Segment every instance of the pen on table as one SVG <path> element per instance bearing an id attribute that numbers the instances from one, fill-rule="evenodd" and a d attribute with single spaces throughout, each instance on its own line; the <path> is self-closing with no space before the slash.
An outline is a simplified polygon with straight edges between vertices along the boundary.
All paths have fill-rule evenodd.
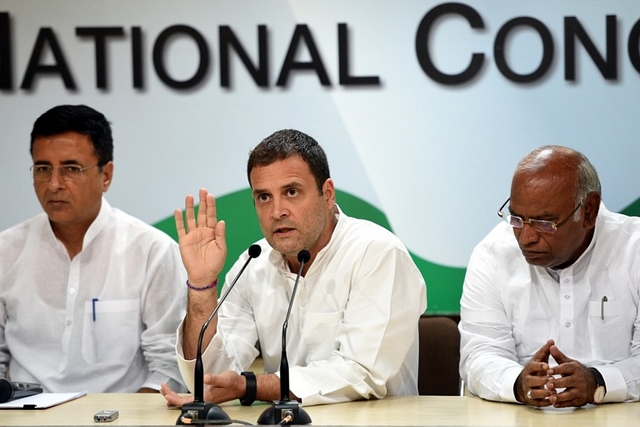
<path id="1" fill-rule="evenodd" d="M 94 323 L 96 320 L 96 303 L 98 300 L 98 298 L 93 298 L 92 301 L 93 320 Z"/>
<path id="2" fill-rule="evenodd" d="M 608 300 L 607 296 L 603 296 L 601 300 L 601 320 L 604 320 L 604 303 L 608 301 Z"/>

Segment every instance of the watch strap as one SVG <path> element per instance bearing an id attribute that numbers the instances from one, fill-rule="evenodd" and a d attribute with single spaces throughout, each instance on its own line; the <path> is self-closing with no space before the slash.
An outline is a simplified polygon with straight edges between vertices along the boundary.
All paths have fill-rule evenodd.
<path id="1" fill-rule="evenodd" d="M 246 381 L 246 386 L 245 393 L 244 397 L 240 399 L 241 405 L 246 406 L 251 406 L 254 402 L 256 398 L 257 392 L 257 382 L 255 374 L 253 372 L 245 371 L 240 374 L 245 377 Z"/>
<path id="2" fill-rule="evenodd" d="M 606 388 L 606 384 L 602 375 L 596 368 L 592 367 L 588 369 L 593 373 L 596 383 L 597 386 L 602 386 Z"/>

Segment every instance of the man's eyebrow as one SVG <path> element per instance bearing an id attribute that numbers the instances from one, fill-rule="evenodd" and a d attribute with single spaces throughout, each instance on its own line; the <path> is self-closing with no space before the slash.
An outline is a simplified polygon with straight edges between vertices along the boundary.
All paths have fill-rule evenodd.
<path id="1" fill-rule="evenodd" d="M 300 181 L 292 181 L 287 183 L 286 183 L 279 187 L 278 190 L 285 190 L 287 189 L 300 187 L 304 184 Z M 266 189 L 256 188 L 254 188 L 252 192 L 253 194 L 270 193 L 270 191 Z"/>
<path id="2" fill-rule="evenodd" d="M 71 159 L 73 160 L 65 160 L 61 162 L 61 164 L 66 165 L 80 165 L 81 163 L 79 161 L 75 160 Z"/>
<path id="3" fill-rule="evenodd" d="M 61 161 L 62 166 L 63 165 L 80 165 L 80 162 L 76 160 L 70 159 L 71 160 L 67 160 Z M 49 161 L 45 160 L 35 160 L 34 163 L 36 165 L 51 165 L 53 164 Z"/>
<path id="4" fill-rule="evenodd" d="M 299 181 L 293 181 L 288 183 L 287 183 L 282 186 L 281 185 L 281 189 L 287 189 L 297 187 L 303 186 L 301 185 L 303 184 Z"/>
<path id="5" fill-rule="evenodd" d="M 548 212 L 545 211 L 538 215 L 532 216 L 527 219 L 541 219 L 546 220 L 551 219 L 555 219 L 559 218 L 559 216 L 552 213 Z M 524 219 L 524 216 L 515 212 L 509 206 L 509 211 L 510 215 L 519 217 Z"/>

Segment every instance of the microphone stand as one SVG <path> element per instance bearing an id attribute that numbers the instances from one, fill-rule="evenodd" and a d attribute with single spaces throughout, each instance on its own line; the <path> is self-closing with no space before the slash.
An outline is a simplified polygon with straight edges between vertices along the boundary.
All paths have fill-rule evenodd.
<path id="1" fill-rule="evenodd" d="M 241 269 L 220 299 L 213 311 L 201 329 L 198 340 L 196 358 L 194 370 L 194 401 L 183 405 L 181 414 L 176 421 L 176 425 L 201 424 L 206 424 L 208 420 L 213 424 L 231 424 L 232 421 L 226 412 L 216 404 L 204 401 L 204 370 L 202 356 L 202 344 L 204 333 L 215 315 L 241 275 L 251 260 L 258 257 L 261 252 L 261 247 L 255 243 L 248 249 L 249 257 Z M 184 418 L 189 421 L 183 421 Z"/>
<path id="2" fill-rule="evenodd" d="M 310 260 L 310 253 L 306 250 L 301 250 L 298 255 L 298 260 L 300 264 L 299 270 L 297 275 L 288 309 L 282 329 L 282 348 L 280 368 L 280 400 L 273 402 L 271 406 L 264 411 L 257 420 L 258 424 L 276 425 L 289 424 L 303 425 L 312 423 L 310 416 L 300 405 L 298 401 L 290 399 L 289 380 L 289 366 L 286 351 L 286 333 L 288 326 L 288 322 L 299 281 L 303 268 L 304 264 Z"/>

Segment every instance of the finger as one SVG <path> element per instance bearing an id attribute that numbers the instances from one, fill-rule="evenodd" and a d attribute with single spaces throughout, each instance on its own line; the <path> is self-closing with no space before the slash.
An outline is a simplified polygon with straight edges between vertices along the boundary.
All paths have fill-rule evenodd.
<path id="1" fill-rule="evenodd" d="M 215 234 L 215 238 L 216 242 L 220 248 L 226 252 L 226 225 L 225 221 L 221 220 L 223 221 L 218 222 L 214 230 Z"/>
<path id="2" fill-rule="evenodd" d="M 550 353 L 550 348 L 554 345 L 554 341 L 552 340 L 548 340 L 534 355 L 531 360 L 537 362 L 548 362 L 548 360 Z"/>
<path id="3" fill-rule="evenodd" d="M 560 376 L 554 377 L 550 380 L 554 385 L 555 388 L 573 388 L 571 387 L 584 388 L 589 384 L 591 378 L 588 376 L 592 374 L 575 365 L 575 361 L 570 363 L 561 365 L 554 368 L 555 374 Z"/>
<path id="4" fill-rule="evenodd" d="M 179 239 L 186 235 L 186 232 L 183 217 L 182 210 L 177 208 L 174 212 L 174 216 L 175 224 L 178 236 Z"/>
<path id="5" fill-rule="evenodd" d="M 542 377 L 548 377 L 547 371 L 548 367 L 548 365 L 544 363 L 539 363 L 535 362 L 530 364 L 532 369 L 530 375 Z"/>
<path id="6" fill-rule="evenodd" d="M 550 394 L 555 394 L 557 393 L 556 389 L 555 378 L 553 377 L 548 377 L 547 381 L 544 385 L 543 388 L 544 388 L 550 392 Z"/>
<path id="7" fill-rule="evenodd" d="M 191 397 L 182 397 L 174 393 L 172 394 L 166 395 L 165 398 L 167 401 L 167 406 L 170 406 L 181 407 L 185 405 L 193 402 L 193 398 Z"/>
<path id="8" fill-rule="evenodd" d="M 206 194 L 206 226 L 213 228 L 216 226 L 217 218 L 215 199 L 212 194 Z"/>
<path id="9" fill-rule="evenodd" d="M 205 374 L 204 379 L 204 383 L 209 386 L 214 388 L 225 387 L 227 386 L 227 383 L 225 382 L 225 378 L 222 374 L 218 375 Z"/>
<path id="10" fill-rule="evenodd" d="M 546 364 L 540 362 L 530 361 L 525 367 L 523 371 L 523 375 L 528 379 L 532 377 L 546 377 L 547 375 Z"/>
<path id="11" fill-rule="evenodd" d="M 539 388 L 544 388 L 545 386 L 548 382 L 548 377 L 546 376 L 531 376 L 527 378 L 527 384 L 526 382 L 527 387 L 532 388 L 538 389 Z"/>
<path id="12" fill-rule="evenodd" d="M 579 393 L 576 389 L 572 389 L 558 394 L 551 397 L 554 407 L 560 408 L 569 407 L 577 407 L 582 406 L 586 404 L 588 399 L 584 396 Z"/>
<path id="13" fill-rule="evenodd" d="M 163 396 L 168 393 L 172 392 L 172 389 L 165 383 L 161 383 L 160 392 Z"/>
<path id="14" fill-rule="evenodd" d="M 538 388 L 532 388 L 527 391 L 526 396 L 526 400 L 528 404 L 535 406 L 544 407 L 549 406 L 552 404 L 549 400 L 550 393 L 547 390 Z"/>
<path id="15" fill-rule="evenodd" d="M 197 218 L 197 222 L 198 226 L 203 227 L 207 226 L 207 209 L 208 207 L 206 202 L 208 191 L 202 187 L 199 191 L 199 202 Z"/>
<path id="16" fill-rule="evenodd" d="M 572 362 L 563 363 L 563 364 L 552 367 L 548 369 L 550 376 L 555 376 L 559 375 L 562 377 L 568 377 L 572 375 L 575 375 L 578 370 L 577 366 Z M 555 380 L 559 380 L 556 377 Z"/>
<path id="17" fill-rule="evenodd" d="M 557 346 L 553 345 L 550 349 L 551 355 L 556 361 L 559 365 L 565 363 L 571 362 L 573 359 L 570 358 L 560 351 Z"/>
<path id="18" fill-rule="evenodd" d="M 526 364 L 523 370 L 517 378 L 514 387 L 514 391 L 516 395 L 516 399 L 521 402 L 531 404 L 532 396 L 533 389 L 543 386 L 546 378 L 538 375 L 539 362 L 530 362 Z"/>
<path id="19" fill-rule="evenodd" d="M 194 400 L 192 397 L 181 397 L 176 393 L 166 384 L 161 384 L 160 392 L 167 401 L 167 406 L 181 406 Z"/>
<path id="20" fill-rule="evenodd" d="M 194 197 L 191 195 L 187 195 L 185 198 L 185 205 L 186 227 L 186 233 L 196 228 L 196 224 L 194 210 Z"/>
<path id="21" fill-rule="evenodd" d="M 532 398 L 537 399 L 543 399 L 547 398 L 556 392 L 545 387 L 546 384 L 544 384 L 538 387 L 532 387 L 528 393 Z"/>

